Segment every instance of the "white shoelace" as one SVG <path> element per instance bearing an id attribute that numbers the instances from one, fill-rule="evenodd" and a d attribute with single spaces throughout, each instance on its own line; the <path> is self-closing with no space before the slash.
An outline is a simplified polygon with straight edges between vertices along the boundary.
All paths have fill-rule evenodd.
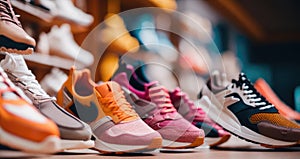
<path id="1" fill-rule="evenodd" d="M 248 100 L 251 105 L 255 107 L 259 107 L 260 110 L 263 110 L 268 109 L 273 107 L 275 106 L 265 101 L 257 95 L 258 94 L 251 89 L 255 89 L 254 88 L 250 88 L 247 82 L 249 82 L 247 78 L 245 77 L 240 77 L 243 78 L 238 81 L 234 81 L 231 86 L 233 88 L 234 86 L 239 87 L 241 87 L 241 91 L 242 91 L 244 96 L 246 96 L 246 100 Z"/>
<path id="2" fill-rule="evenodd" d="M 242 90 L 245 95 L 249 101 L 249 102 L 254 104 L 255 106 L 259 106 L 266 105 L 266 102 L 260 102 L 262 99 L 258 97 L 257 96 L 257 95 L 253 93 L 253 90 L 247 90 L 249 89 L 249 85 L 248 87 L 245 83 L 242 85 Z"/>

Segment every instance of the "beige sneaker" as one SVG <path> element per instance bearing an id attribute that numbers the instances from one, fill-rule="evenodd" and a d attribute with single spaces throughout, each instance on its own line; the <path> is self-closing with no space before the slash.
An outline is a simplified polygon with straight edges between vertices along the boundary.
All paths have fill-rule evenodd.
<path id="1" fill-rule="evenodd" d="M 15 14 L 13 9 L 9 0 L 0 0 L 0 52 L 16 53 L 21 54 L 31 54 L 36 44 L 35 40 L 26 33 L 23 29 L 20 22 Z"/>

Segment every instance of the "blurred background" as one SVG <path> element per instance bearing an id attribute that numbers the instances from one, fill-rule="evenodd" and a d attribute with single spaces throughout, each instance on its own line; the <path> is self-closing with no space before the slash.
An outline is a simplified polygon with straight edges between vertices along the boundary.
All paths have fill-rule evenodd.
<path id="1" fill-rule="evenodd" d="M 195 98 L 201 85 L 195 89 L 195 77 L 202 83 L 207 80 L 211 71 L 217 68 L 227 72 L 229 79 L 235 78 L 240 71 L 245 72 L 253 83 L 259 78 L 265 79 L 279 97 L 290 106 L 295 109 L 300 109 L 300 56 L 298 52 L 300 48 L 300 9 L 299 11 L 300 1 L 296 0 L 171 0 L 68 0 L 73 6 L 69 4 L 61 4 L 64 0 L 53 0 L 59 7 L 47 3 L 47 0 L 33 1 L 11 0 L 16 13 L 21 15 L 20 20 L 25 28 L 38 42 L 39 47 L 34 55 L 25 57 L 29 66 L 40 81 L 55 67 L 67 73 L 71 65 L 75 63 L 78 68 L 91 68 L 96 80 L 107 81 L 118 67 L 119 58 L 138 67 L 145 63 L 150 79 L 159 80 L 169 88 L 173 88 L 178 85 Z M 77 44 L 81 49 L 81 60 L 65 54 L 73 52 L 64 48 L 75 48 Z M 142 7 L 156 7 L 150 9 L 131 11 Z M 43 33 L 47 33 L 48 41 L 43 39 Z M 94 60 L 84 59 L 91 54 Z M 61 32 L 57 31 L 56 25 L 60 27 Z M 77 15 L 78 9 L 83 12 Z M 70 27 L 62 27 L 66 23 Z M 61 46 L 54 41 L 60 41 Z M 152 65 L 157 62 L 161 65 Z"/>

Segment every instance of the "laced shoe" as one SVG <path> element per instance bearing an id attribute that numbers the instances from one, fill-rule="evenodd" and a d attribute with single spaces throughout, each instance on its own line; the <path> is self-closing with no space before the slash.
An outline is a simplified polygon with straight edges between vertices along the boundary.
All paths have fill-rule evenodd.
<path id="1" fill-rule="evenodd" d="M 189 122 L 182 117 L 176 110 L 171 102 L 170 97 L 167 90 L 162 86 L 157 83 L 159 82 L 153 82 L 145 85 L 145 91 L 140 91 L 133 88 L 129 83 L 126 73 L 123 72 L 115 76 L 112 80 L 116 81 L 124 87 L 136 94 L 138 97 L 148 101 L 150 101 L 156 105 L 156 108 L 152 111 L 145 117 L 143 119 L 149 126 L 160 133 L 163 138 L 163 148 L 176 149 L 191 148 L 199 146 L 203 143 L 204 138 L 204 134 L 203 130 L 197 128 Z"/>
<path id="2" fill-rule="evenodd" d="M 9 0 L 0 0 L 0 52 L 4 52 L 22 54 L 29 54 L 33 53 L 33 50 L 36 44 L 34 39 L 27 34 L 23 29 L 17 17 L 18 17 L 14 12 L 14 11 Z"/>
<path id="3" fill-rule="evenodd" d="M 228 131 L 237 136 L 251 142 L 258 143 L 266 147 L 284 147 L 294 145 L 298 143 L 300 139 L 300 126 L 279 114 L 277 109 L 262 96 L 261 96 L 248 79 L 245 74 L 241 73 L 238 79 L 233 79 L 231 83 L 224 81 L 224 77 L 219 72 L 215 72 L 212 77 L 208 82 L 208 87 L 204 87 L 200 93 L 200 102 L 202 102 L 204 110 L 208 113 L 209 117 L 212 119 Z"/>
<path id="4" fill-rule="evenodd" d="M 23 97 L 25 96 L 22 91 L 17 88 L 8 78 L 4 71 L 0 66 L 0 92 L 1 96 L 0 101 L 0 144 L 1 144 L 17 149 L 29 152 L 42 153 L 52 153 L 56 152 L 60 150 L 60 145 L 59 132 L 57 126 L 51 121 L 39 113 L 37 109 L 29 103 Z"/>
<path id="5" fill-rule="evenodd" d="M 203 110 L 200 103 L 195 104 L 194 102 L 190 100 L 187 94 L 183 92 L 180 88 L 177 88 L 172 91 L 169 91 L 170 98 L 173 104 L 179 113 L 187 120 L 197 127 L 203 129 L 205 133 L 205 143 L 210 146 L 212 147 L 217 146 L 225 142 L 230 138 L 230 134 L 217 124 L 211 120 Z"/>
<path id="6" fill-rule="evenodd" d="M 34 106 L 44 115 L 55 122 L 59 128 L 60 134 L 61 140 L 61 149 L 74 149 L 89 148 L 94 146 L 94 142 L 91 139 L 92 132 L 89 126 L 61 108 L 56 102 L 55 98 L 51 97 L 42 89 L 32 72 L 28 69 L 23 57 L 20 55 L 6 54 L 5 59 L 1 61 L 0 65 L 4 69 L 8 76 L 15 85 L 21 88 L 33 103 Z"/>
<path id="7" fill-rule="evenodd" d="M 152 129 L 143 122 L 132 108 L 132 107 L 126 100 L 120 86 L 115 82 L 106 82 L 99 85 L 95 84 L 91 79 L 90 75 L 90 71 L 86 69 L 81 71 L 78 71 L 73 67 L 70 71 L 69 77 L 57 95 L 59 105 L 60 104 L 68 111 L 79 117 L 82 120 L 90 124 L 96 139 L 95 144 L 95 149 L 103 153 L 116 153 L 118 154 L 130 152 L 137 152 L 150 151 L 161 147 L 162 141 L 160 134 Z"/>

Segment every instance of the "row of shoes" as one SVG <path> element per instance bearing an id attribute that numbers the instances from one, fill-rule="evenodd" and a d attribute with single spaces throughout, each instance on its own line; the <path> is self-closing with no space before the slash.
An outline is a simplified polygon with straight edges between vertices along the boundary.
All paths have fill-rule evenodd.
<path id="1" fill-rule="evenodd" d="M 226 136 L 225 134 L 220 132 L 223 128 L 232 134 L 251 142 L 260 144 L 265 147 L 281 147 L 294 146 L 298 144 L 300 140 L 300 125 L 295 120 L 298 113 L 292 110 L 286 111 L 280 106 L 275 106 L 268 101 L 265 97 L 269 94 L 264 92 L 262 96 L 259 91 L 265 89 L 258 89 L 262 85 L 259 79 L 254 86 L 244 73 L 240 73 L 238 79 L 232 79 L 232 81 L 228 81 L 226 74 L 215 71 L 207 82 L 207 86 L 204 85 L 198 96 L 199 99 L 193 102 L 189 100 L 185 93 L 183 93 L 178 87 L 173 91 L 167 91 L 171 100 L 173 105 L 182 116 L 193 123 L 199 128 L 204 129 L 207 138 L 212 137 L 209 133 L 214 133 L 214 130 L 219 130 L 218 137 Z M 121 85 L 133 92 L 140 98 L 148 100 L 155 101 L 155 98 L 151 99 L 151 89 L 157 85 L 157 82 L 150 82 L 142 68 L 139 68 L 134 71 L 133 67 L 129 65 L 126 66 L 119 64 L 123 69 L 119 69 L 111 80 L 117 81 Z M 207 132 L 204 125 L 197 126 L 197 122 L 206 124 L 208 123 L 202 121 L 209 121 L 199 117 L 207 114 L 208 119 L 214 122 L 207 122 L 212 124 L 207 125 L 217 125 L 213 123 L 215 122 L 222 128 L 214 129 L 210 126 Z M 197 108 L 199 112 L 195 112 L 193 108 Z M 226 141 L 224 137 L 220 141 Z"/>
<path id="2" fill-rule="evenodd" d="M 171 92 L 169 92 L 162 86 L 155 82 L 149 86 L 148 95 L 141 98 L 116 82 L 106 82 L 98 84 L 92 81 L 89 70 L 78 70 L 72 68 L 66 81 L 57 94 L 57 103 L 55 98 L 51 97 L 43 90 L 26 64 L 22 55 L 15 55 L 6 53 L 5 57 L 0 63 L 2 71 L 1 73 L 3 80 L 1 112 L 1 138 L 0 143 L 11 147 L 30 152 L 49 153 L 70 149 L 94 148 L 103 153 L 116 153 L 150 151 L 161 147 L 170 149 L 179 148 L 191 148 L 203 145 L 205 133 L 211 140 L 206 142 L 212 146 L 218 145 L 228 140 L 230 135 L 207 117 L 201 108 L 197 108 L 191 100 L 179 88 Z M 92 135 L 95 137 L 95 141 L 90 140 Z M 181 99 L 184 99 L 184 103 L 181 107 Z M 205 131 L 201 130 L 202 126 Z"/>
<path id="3" fill-rule="evenodd" d="M 212 77 L 199 93 L 199 100 L 191 101 L 187 95 L 180 88 L 170 91 L 155 81 L 149 81 L 143 69 L 135 69 L 130 65 L 120 63 L 119 69 L 115 73 L 111 81 L 95 83 L 91 78 L 89 69 L 79 70 L 71 68 L 69 75 L 57 94 L 57 102 L 42 89 L 32 73 L 27 67 L 22 55 L 14 55 L 6 53 L 5 57 L 1 62 L 1 114 L 0 118 L 1 130 L 0 143 L 11 147 L 30 152 L 51 153 L 68 149 L 93 148 L 102 153 L 118 153 L 151 151 L 158 148 L 179 149 L 194 148 L 205 143 L 211 146 L 217 146 L 227 141 L 230 137 L 230 133 L 248 141 L 272 148 L 294 146 L 300 142 L 299 133 L 300 127 L 297 123 L 287 119 L 279 113 L 275 106 L 270 103 L 259 93 L 248 79 L 245 74 L 241 73 L 238 79 L 234 79 L 230 82 L 226 79 L 225 75 L 218 72 L 213 73 Z M 90 140 L 93 134 L 95 141 Z"/>
<path id="4" fill-rule="evenodd" d="M 40 34 L 39 41 L 36 46 L 36 41 L 25 32 L 22 27 L 17 17 L 18 17 L 14 12 L 11 4 L 9 0 L 0 0 L 0 13 L 1 17 L 0 24 L 0 51 L 5 52 L 21 54 L 32 54 L 35 47 L 37 47 L 36 50 L 44 55 L 58 56 L 69 60 L 77 65 L 82 68 L 87 67 L 93 64 L 94 60 L 93 55 L 89 52 L 81 48 L 75 41 L 73 36 L 71 32 L 70 25 L 66 24 L 61 25 L 60 27 L 56 26 L 52 27 L 50 32 L 46 34 L 44 32 Z M 60 13 L 65 16 L 69 16 L 69 14 L 72 14 L 71 18 L 75 16 L 81 20 L 88 20 L 87 15 L 77 16 L 82 14 L 78 12 L 75 15 L 76 9 L 73 7 L 69 7 L 73 5 L 72 4 L 71 0 L 63 0 L 65 1 L 57 0 L 54 1 L 44 0 L 35 1 L 37 0 L 31 2 L 44 4 L 45 3 L 49 4 L 49 6 L 52 2 L 54 6 L 58 6 L 64 8 L 56 14 Z M 70 9 L 70 13 L 68 12 Z"/>
<path id="5" fill-rule="evenodd" d="M 46 153 L 52 153 L 69 149 L 74 149 L 89 148 L 94 146 L 94 141 L 91 140 L 92 132 L 88 124 L 85 123 L 75 117 L 63 109 L 56 103 L 56 99 L 54 97 L 50 97 L 41 87 L 30 70 L 28 68 L 22 55 L 5 53 L 5 58 L 1 62 L 1 99 L 0 132 L 0 143 L 13 148 L 29 152 Z"/>

